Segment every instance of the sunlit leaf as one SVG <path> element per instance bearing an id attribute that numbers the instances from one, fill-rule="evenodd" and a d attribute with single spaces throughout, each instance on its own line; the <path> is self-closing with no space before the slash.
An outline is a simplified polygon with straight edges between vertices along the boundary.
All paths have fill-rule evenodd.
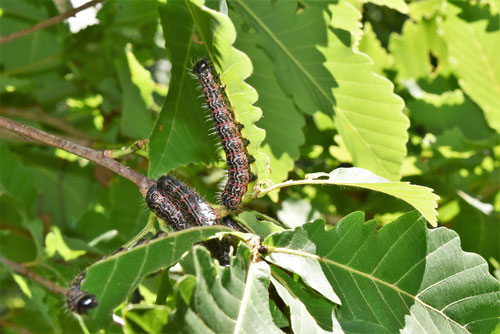
<path id="1" fill-rule="evenodd" d="M 500 32 L 498 28 L 498 17 L 492 17 L 486 7 L 481 9 L 474 7 L 467 3 L 459 5 L 449 5 L 448 15 L 443 26 L 445 39 L 448 46 L 453 67 L 459 79 L 459 84 L 463 89 L 483 110 L 489 125 L 498 132 L 500 132 L 500 63 L 497 58 L 500 53 Z M 493 24 L 497 29 L 490 28 Z"/>
<path id="2" fill-rule="evenodd" d="M 342 303 L 338 310 L 338 318 L 342 326 L 346 323 L 353 327 L 352 321 L 361 321 L 375 324 L 388 333 L 401 330 L 408 332 L 490 332 L 497 326 L 500 315 L 499 307 L 500 283 L 489 274 L 487 263 L 480 256 L 462 251 L 457 234 L 445 228 L 427 229 L 424 221 L 417 212 L 412 212 L 377 230 L 375 221 L 364 223 L 364 213 L 354 213 L 344 218 L 333 228 L 327 231 L 322 220 L 307 224 L 290 231 L 274 234 L 265 241 L 270 253 L 266 258 L 275 264 L 297 273 L 303 277 L 302 266 L 308 262 L 310 268 L 317 268 L 315 272 L 310 270 L 304 273 L 312 279 L 306 283 L 317 290 L 314 276 L 319 274 L 326 278 L 340 298 Z M 358 333 L 362 328 L 356 326 L 350 329 Z"/>
<path id="3" fill-rule="evenodd" d="M 268 293 L 270 270 L 268 264 L 264 262 L 251 263 L 249 249 L 240 245 L 236 257 L 232 259 L 230 267 L 222 268 L 214 265 L 208 252 L 202 248 L 195 248 L 195 264 L 197 280 L 190 306 L 185 315 L 185 331 L 191 333 L 221 332 L 242 333 L 282 333 L 273 322 L 269 308 Z"/>
<path id="4" fill-rule="evenodd" d="M 366 0 L 362 2 L 369 2 L 377 4 L 377 5 L 386 6 L 390 8 L 394 9 L 404 14 L 408 13 L 408 7 L 406 3 L 402 0 Z"/>
<path id="5" fill-rule="evenodd" d="M 361 168 L 353 167 L 351 168 L 339 168 L 329 173 L 315 173 L 306 175 L 306 179 L 299 181 L 290 181 L 290 185 L 307 184 L 326 184 L 357 187 L 381 192 L 403 200 L 417 209 L 431 225 L 436 226 L 437 222 L 437 211 L 436 211 L 438 196 L 433 193 L 431 188 L 415 185 L 405 182 L 390 181 Z M 282 184 L 287 186 L 287 183 Z"/>
<path id="6" fill-rule="evenodd" d="M 148 110 L 152 102 L 153 83 L 150 74 L 137 60 L 132 52 L 127 48 L 125 51 L 125 56 L 115 60 L 115 65 L 122 90 L 122 111 L 121 126 L 122 132 L 126 135 L 136 139 L 143 139 L 149 137 L 153 125 L 150 112 Z"/>
<path id="7" fill-rule="evenodd" d="M 264 49 L 275 65 L 274 72 L 285 92 L 292 97 L 301 110 L 310 114 L 318 110 L 331 115 L 335 110 L 335 119 L 336 125 L 353 158 L 354 164 L 371 170 L 391 180 L 399 179 L 402 160 L 406 152 L 405 146 L 407 135 L 408 120 L 402 113 L 403 101 L 393 93 L 393 85 L 384 78 L 375 75 L 371 62 L 367 57 L 352 50 L 352 38 L 348 32 L 330 26 L 329 8 L 323 3 L 314 2 L 297 15 L 295 3 L 287 1 L 271 3 L 252 2 L 239 0 L 230 3 L 247 21 L 256 31 L 258 42 Z"/>
<path id="8" fill-rule="evenodd" d="M 335 316 L 335 311 L 336 305 L 329 301 L 320 297 L 313 291 L 306 286 L 300 284 L 294 280 L 280 269 L 272 267 L 272 275 L 271 280 L 281 298 L 290 308 L 290 316 L 293 329 L 295 333 L 335 333 L 335 331 L 341 331 L 341 327 Z"/>

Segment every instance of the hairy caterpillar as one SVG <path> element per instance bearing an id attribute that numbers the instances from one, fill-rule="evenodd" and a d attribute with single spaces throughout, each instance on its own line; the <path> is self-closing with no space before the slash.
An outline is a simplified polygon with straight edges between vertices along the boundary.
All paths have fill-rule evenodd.
<path id="1" fill-rule="evenodd" d="M 198 226 L 208 226 L 218 224 L 218 221 L 213 209 L 206 201 L 193 191 L 190 187 L 171 176 L 161 176 L 157 182 L 157 188 L 164 192 L 167 198 L 183 213 L 184 217 L 191 225 L 187 227 Z"/>
<path id="2" fill-rule="evenodd" d="M 247 154 L 246 148 L 248 141 L 243 139 L 240 130 L 242 126 L 236 123 L 233 112 L 230 107 L 230 104 L 220 80 L 211 63 L 206 59 L 202 58 L 194 66 L 193 71 L 197 76 L 203 88 L 204 95 L 218 134 L 220 138 L 223 149 L 225 153 L 228 167 L 228 180 L 221 194 L 221 198 L 222 204 L 230 210 L 236 210 L 240 204 L 250 182 L 254 181 L 256 177 L 250 171 L 250 164 L 255 160 Z"/>
<path id="3" fill-rule="evenodd" d="M 185 184 L 171 176 L 162 176 L 158 180 L 148 191 L 146 198 L 149 208 L 176 230 L 181 230 L 196 226 L 207 226 L 220 224 L 241 232 L 247 232 L 247 230 L 229 216 L 219 219 L 217 217 L 211 206 L 192 189 Z M 229 259 L 231 247 L 236 243 L 236 239 L 226 235 L 222 240 L 214 239 L 208 240 L 201 243 L 209 250 L 213 257 L 217 259 L 221 265 L 226 266 L 229 264 Z"/>
<path id="4" fill-rule="evenodd" d="M 150 209 L 160 218 L 167 222 L 173 229 L 177 231 L 189 228 L 191 226 L 180 209 L 169 199 L 166 190 L 156 184 L 153 184 L 148 191 L 146 197 L 146 201 Z"/>
<path id="5" fill-rule="evenodd" d="M 94 308 L 98 305 L 98 301 L 96 296 L 85 291 L 81 291 L 81 285 L 86 276 L 87 272 L 85 271 L 75 277 L 66 291 L 66 302 L 68 307 L 72 312 L 80 314 L 87 314 L 89 310 Z M 125 251 L 146 243 L 152 240 L 165 236 L 167 234 L 164 232 L 160 232 L 154 235 L 152 239 L 144 238 L 141 239 L 129 247 L 125 248 L 120 248 L 111 254 L 112 255 Z M 101 261 L 107 258 L 107 255 L 98 260 Z"/>
<path id="6" fill-rule="evenodd" d="M 88 310 L 92 309 L 98 305 L 98 302 L 96 296 L 81 290 L 81 284 L 85 278 L 87 272 L 83 272 L 74 279 L 69 287 L 66 292 L 66 300 L 68 308 L 73 312 L 80 314 L 87 314 Z"/>

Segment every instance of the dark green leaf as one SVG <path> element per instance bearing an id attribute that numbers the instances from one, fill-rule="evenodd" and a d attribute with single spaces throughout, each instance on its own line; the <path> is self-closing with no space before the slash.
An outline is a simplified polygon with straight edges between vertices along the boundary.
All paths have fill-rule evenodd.
<path id="1" fill-rule="evenodd" d="M 184 316 L 185 326 L 185 331 L 191 333 L 218 333 L 222 332 L 243 333 L 282 333 L 273 322 L 270 311 L 267 293 L 270 273 L 269 266 L 264 262 L 250 263 L 250 254 L 247 247 L 240 245 L 236 257 L 232 258 L 230 267 L 223 268 L 215 266 L 208 252 L 202 247 L 195 248 L 195 263 L 197 278 L 194 294 L 190 303 L 190 307 Z"/>
<path id="2" fill-rule="evenodd" d="M 375 221 L 364 223 L 364 213 L 354 213 L 344 218 L 333 228 L 327 231 L 323 222 L 319 221 L 288 231 L 272 235 L 266 240 L 270 253 L 267 258 L 275 264 L 297 273 L 302 276 L 307 284 L 319 291 L 318 285 L 327 280 L 340 298 L 339 321 L 362 321 L 376 324 L 391 332 L 402 330 L 410 332 L 490 332 L 498 325 L 500 286 L 499 282 L 489 274 L 487 263 L 479 255 L 463 252 L 460 246 L 460 240 L 455 232 L 442 228 L 430 230 L 425 227 L 425 220 L 416 212 L 412 212 L 385 226 L 377 232 Z"/>
<path id="3" fill-rule="evenodd" d="M 187 230 L 170 234 L 166 237 L 152 241 L 146 244 L 135 247 L 128 251 L 115 254 L 99 262 L 87 269 L 87 275 L 82 285 L 82 289 L 97 296 L 99 304 L 95 310 L 91 310 L 86 322 L 94 329 L 107 327 L 110 323 L 112 310 L 121 303 L 129 295 L 145 276 L 166 267 L 170 267 L 178 261 L 182 255 L 192 247 L 194 243 L 208 238 L 222 231 L 227 231 L 227 227 L 215 226 Z"/>

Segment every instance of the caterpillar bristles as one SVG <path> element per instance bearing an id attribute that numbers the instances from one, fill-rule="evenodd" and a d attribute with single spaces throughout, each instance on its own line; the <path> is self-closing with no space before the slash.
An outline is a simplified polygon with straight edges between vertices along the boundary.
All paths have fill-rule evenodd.
<path id="1" fill-rule="evenodd" d="M 242 136 L 241 129 L 243 129 L 243 124 L 239 123 L 235 113 L 230 104 L 230 100 L 226 94 L 226 87 L 221 83 L 219 74 L 214 70 L 214 66 L 206 59 L 202 58 L 193 66 L 193 72 L 197 75 L 202 87 L 206 102 L 210 110 L 210 115 L 215 124 L 216 132 L 220 138 L 222 148 L 226 155 L 226 159 L 228 167 L 227 181 L 221 195 L 221 200 L 223 205 L 230 210 L 236 210 L 246 192 L 250 178 L 250 164 L 255 161 L 250 159 L 246 148 L 251 142 Z"/>

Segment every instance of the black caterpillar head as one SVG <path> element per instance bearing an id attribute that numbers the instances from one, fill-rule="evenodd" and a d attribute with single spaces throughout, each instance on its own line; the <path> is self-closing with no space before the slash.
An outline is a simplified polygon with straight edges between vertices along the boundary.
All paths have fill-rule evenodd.
<path id="1" fill-rule="evenodd" d="M 212 70 L 212 66 L 210 62 L 205 58 L 201 58 L 194 66 L 193 68 L 193 72 L 197 75 L 199 75 L 206 72 L 211 72 Z"/>
<path id="2" fill-rule="evenodd" d="M 71 286 L 68 290 L 66 294 L 66 299 L 68 307 L 71 311 L 80 314 L 87 314 L 89 310 L 96 307 L 98 303 L 96 296 L 88 293 L 84 291 L 81 291 L 79 286 Z"/>
<path id="3" fill-rule="evenodd" d="M 76 305 L 76 313 L 83 314 L 87 314 L 90 309 L 94 308 L 99 304 L 95 295 L 87 294 L 83 295 L 78 301 Z"/>

